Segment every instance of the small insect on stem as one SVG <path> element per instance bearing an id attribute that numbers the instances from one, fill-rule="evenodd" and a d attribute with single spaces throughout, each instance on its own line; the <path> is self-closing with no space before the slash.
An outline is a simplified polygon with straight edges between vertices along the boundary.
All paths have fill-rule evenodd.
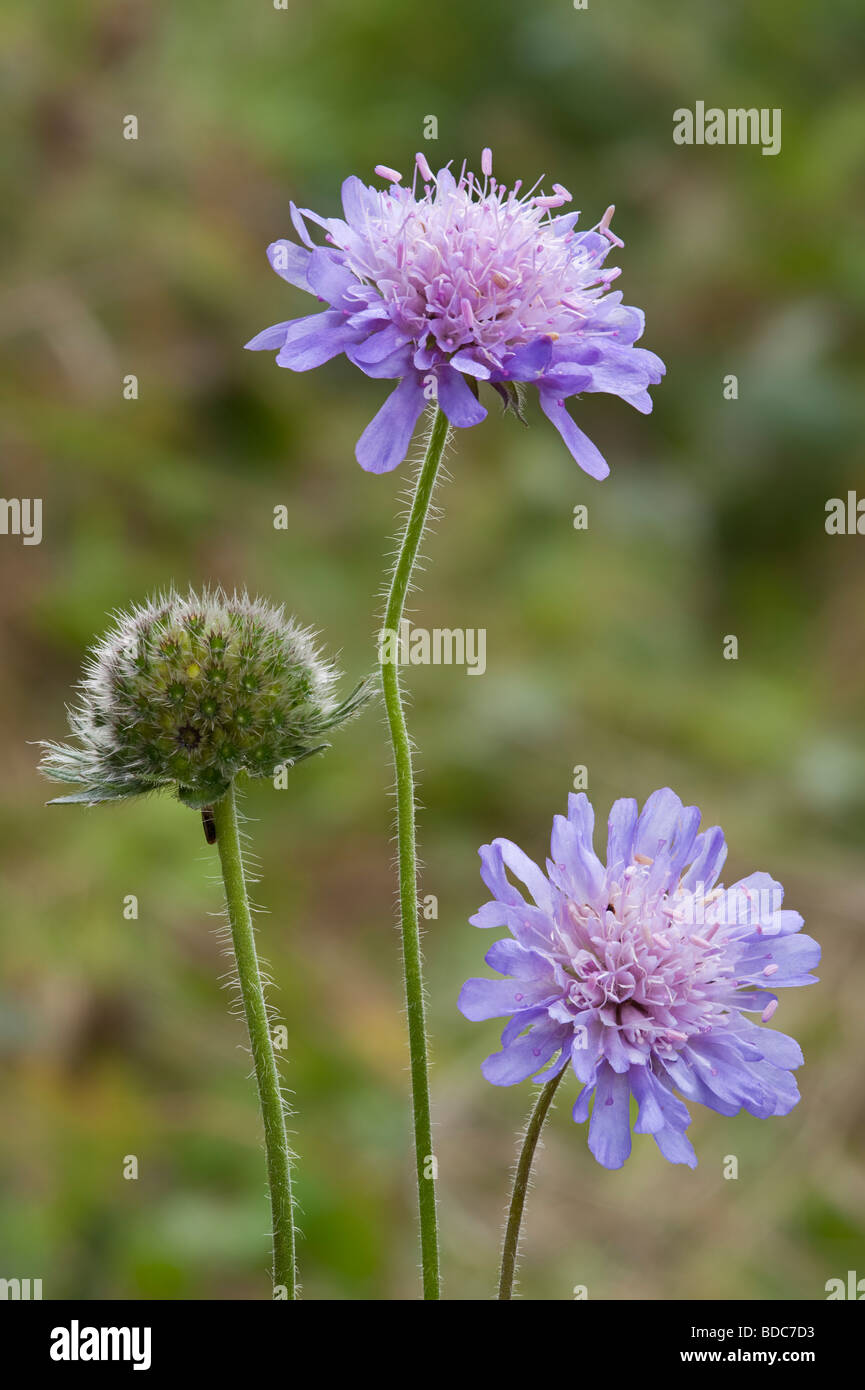
<path id="1" fill-rule="evenodd" d="M 208 806 L 201 809 L 202 823 L 207 844 L 212 845 L 216 843 L 217 837 L 217 830 L 212 807 Z"/>

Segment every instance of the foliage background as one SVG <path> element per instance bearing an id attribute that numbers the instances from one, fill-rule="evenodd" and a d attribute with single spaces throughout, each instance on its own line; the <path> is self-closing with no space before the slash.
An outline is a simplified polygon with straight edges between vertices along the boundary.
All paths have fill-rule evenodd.
<path id="1" fill-rule="evenodd" d="M 258 1298 L 266 1294 L 266 1213 L 254 1094 L 223 989 L 213 859 L 191 814 L 165 797 L 114 809 L 46 809 L 30 740 L 64 734 L 63 704 L 106 613 L 169 581 L 249 585 L 320 627 L 352 681 L 369 665 L 382 566 L 409 473 L 369 478 L 353 462 L 353 443 L 385 392 L 342 363 L 297 378 L 241 346 L 259 327 L 309 310 L 305 298 L 270 273 L 263 248 L 289 230 L 288 201 L 335 213 L 340 179 L 383 162 L 408 170 L 428 113 L 440 122 L 433 163 L 494 149 L 498 176 L 563 181 L 590 224 L 615 200 L 626 302 L 640 303 L 669 373 L 648 420 L 603 396 L 579 404 L 580 422 L 613 464 L 603 485 L 582 476 L 533 404 L 529 431 L 498 416 L 459 437 L 415 617 L 422 625 L 486 627 L 489 667 L 482 681 L 445 667 L 414 670 L 412 728 L 422 752 L 424 889 L 440 901 L 426 938 L 446 1287 L 451 1298 L 490 1296 L 512 1147 L 531 1089 L 493 1090 L 477 1071 L 498 1030 L 462 1021 L 453 1001 L 489 943 L 465 923 L 482 899 L 475 847 L 502 833 L 539 856 L 580 763 L 603 826 L 611 799 L 669 783 L 729 833 L 729 877 L 770 868 L 824 945 L 822 984 L 783 1002 L 778 1022 L 804 1043 L 803 1102 L 789 1118 L 764 1122 L 694 1112 L 697 1173 L 668 1167 L 646 1138 L 620 1174 L 597 1168 L 563 1102 L 551 1122 L 528 1217 L 522 1295 L 563 1300 L 582 1282 L 594 1298 L 822 1298 L 826 1279 L 865 1268 L 863 833 L 864 541 L 824 533 L 825 501 L 861 484 L 863 89 L 857 0 L 591 2 L 581 13 L 566 0 L 446 0 L 418 8 L 394 0 L 156 4 L 61 0 L 48 9 L 10 0 L 3 13 L 2 326 L 3 496 L 43 497 L 45 536 L 38 548 L 0 537 L 3 919 L 0 953 L 0 1276 L 42 1277 L 45 1297 Z M 278 792 L 260 783 L 245 803 L 262 869 L 260 934 L 289 1033 L 287 1078 L 297 1098 L 304 1293 L 323 1299 L 416 1296 L 406 1063 L 393 893 L 390 784 L 383 720 L 375 710 Z M 695 103 L 783 108 L 783 153 L 673 145 L 672 111 Z M 141 399 L 123 401 L 121 379 L 137 373 Z M 722 399 L 722 376 L 739 375 L 739 401 Z M 120 138 L 125 113 L 140 119 L 137 143 Z M 589 531 L 572 529 L 575 504 L 589 505 Z M 139 1156 L 139 1181 L 122 1180 L 125 1154 Z M 739 636 L 739 661 L 721 659 L 727 633 Z M 739 1181 L 721 1178 L 727 1154 L 739 1156 Z M 128 893 L 140 898 L 137 923 L 121 916 Z M 272 528 L 277 505 L 290 507 L 290 530 Z"/>

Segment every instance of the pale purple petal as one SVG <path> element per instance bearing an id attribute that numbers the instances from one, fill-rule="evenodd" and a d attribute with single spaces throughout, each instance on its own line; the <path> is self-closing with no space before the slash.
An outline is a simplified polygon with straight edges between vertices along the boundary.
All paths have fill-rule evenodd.
<path id="1" fill-rule="evenodd" d="M 559 400 L 542 389 L 540 393 L 541 408 L 560 433 L 565 443 L 575 460 L 586 473 L 600 481 L 609 475 L 609 467 L 596 447 L 576 425 L 566 408 Z"/>
<path id="2" fill-rule="evenodd" d="M 246 350 L 261 351 L 266 350 L 277 351 L 282 347 L 288 330 L 297 320 L 291 320 L 276 324 L 262 331 L 245 344 Z"/>
<path id="3" fill-rule="evenodd" d="M 511 871 L 528 889 L 538 907 L 545 911 L 551 911 L 554 902 L 552 890 L 547 879 L 538 867 L 519 847 L 509 840 L 498 837 L 493 843 L 499 849 L 503 862 Z"/>
<path id="4" fill-rule="evenodd" d="M 599 1069 L 593 1109 L 589 1129 L 588 1146 L 598 1162 L 608 1169 L 619 1169 L 631 1153 L 630 1109 L 630 1088 L 627 1076 L 616 1073 L 606 1064 Z"/>
<path id="5" fill-rule="evenodd" d="M 608 823 L 608 846 L 607 857 L 609 870 L 614 870 L 618 865 L 629 863 L 632 856 L 633 842 L 638 816 L 638 806 L 636 800 L 629 798 L 616 800 L 611 810 Z"/>
<path id="6" fill-rule="evenodd" d="M 310 288 L 321 300 L 343 308 L 348 307 L 342 303 L 345 294 L 358 285 L 357 278 L 343 263 L 341 258 L 334 252 L 319 248 L 312 252 L 309 258 L 307 276 Z"/>
<path id="7" fill-rule="evenodd" d="M 406 354 L 404 337 L 396 325 L 389 323 L 369 336 L 353 350 L 352 359 L 357 365 L 367 365 L 379 363 L 398 352 L 405 358 Z"/>
<path id="8" fill-rule="evenodd" d="M 427 404 L 421 384 L 413 377 L 405 377 L 390 395 L 361 436 L 356 447 L 357 460 L 366 471 L 378 473 L 390 471 L 401 463 L 407 453 L 417 421 Z"/>
<path id="9" fill-rule="evenodd" d="M 526 382 L 536 380 L 544 374 L 551 361 L 553 341 L 550 337 L 544 336 L 524 345 L 508 356 L 503 368 L 505 379 Z"/>
<path id="10" fill-rule="evenodd" d="M 344 316 L 337 311 L 328 310 L 296 321 L 289 325 L 276 360 L 278 365 L 300 372 L 315 368 L 343 352 L 353 337 L 352 330 L 346 326 Z"/>
<path id="11" fill-rule="evenodd" d="M 308 290 L 307 271 L 310 260 L 310 252 L 284 239 L 279 239 L 268 246 L 267 255 L 272 268 L 285 280 L 301 289 Z"/>
<path id="12" fill-rule="evenodd" d="M 541 1070 L 558 1050 L 569 1040 L 568 1028 L 547 1020 L 531 1027 L 529 1031 L 514 1040 L 500 1052 L 493 1054 L 484 1061 L 481 1068 L 484 1077 L 494 1085 L 505 1086 L 516 1084 Z"/>
<path id="13" fill-rule="evenodd" d="M 516 980 L 491 980 L 476 978 L 466 982 L 459 997 L 458 1008 L 469 1021 L 478 1021 L 510 1015 L 516 1010 L 536 1006 L 550 998 L 550 985 Z"/>
<path id="14" fill-rule="evenodd" d="M 691 864 L 681 881 L 682 890 L 695 891 L 701 883 L 706 892 L 712 891 L 727 857 L 727 847 L 721 827 L 715 826 L 699 835 L 694 844 Z"/>
<path id="15" fill-rule="evenodd" d="M 486 418 L 487 411 L 480 403 L 462 376 L 451 368 L 447 367 L 439 370 L 437 386 L 439 404 L 451 424 L 461 428 L 474 426 Z"/>

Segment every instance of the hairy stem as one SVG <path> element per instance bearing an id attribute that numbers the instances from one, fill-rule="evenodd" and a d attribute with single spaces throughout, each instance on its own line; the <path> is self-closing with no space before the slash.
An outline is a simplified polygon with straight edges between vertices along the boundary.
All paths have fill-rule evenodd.
<path id="1" fill-rule="evenodd" d="M 423 1297 L 433 1301 L 440 1297 L 439 1251 L 430 1103 L 428 1047 L 426 1031 L 417 888 L 416 809 L 412 752 L 401 695 L 398 659 L 393 651 L 390 660 L 382 659 L 383 690 L 393 752 L 396 780 L 400 911 L 408 1027 L 419 1215 Z M 448 433 L 447 419 L 437 408 L 392 578 L 383 625 L 392 647 L 398 642 L 405 604 Z"/>
<path id="2" fill-rule="evenodd" d="M 556 1090 L 568 1067 L 563 1067 L 559 1073 L 544 1085 L 539 1094 L 527 1125 L 515 1173 L 502 1254 L 498 1300 L 511 1300 L 518 1252 L 521 1224 L 535 1151 Z"/>
<path id="3" fill-rule="evenodd" d="M 212 813 L 227 903 L 234 953 L 251 1048 L 264 1130 L 267 1173 L 272 1216 L 274 1294 L 291 1299 L 296 1298 L 295 1233 L 291 1178 L 291 1163 L 286 1134 L 284 1110 L 257 953 L 239 839 L 235 792 L 233 784 L 226 796 L 214 805 Z"/>

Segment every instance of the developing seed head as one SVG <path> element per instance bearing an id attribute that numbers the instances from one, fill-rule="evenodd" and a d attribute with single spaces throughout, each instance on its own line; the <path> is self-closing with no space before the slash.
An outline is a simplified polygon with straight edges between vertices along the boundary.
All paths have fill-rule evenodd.
<path id="1" fill-rule="evenodd" d="M 222 797 L 239 772 L 260 778 L 325 748 L 321 736 L 351 716 L 370 696 L 365 682 L 340 704 L 332 691 L 338 672 L 319 652 L 310 633 L 269 603 L 217 589 L 183 597 L 171 591 L 128 613 L 119 613 L 111 630 L 89 652 L 77 706 L 68 712 L 76 745 L 46 743 L 40 770 L 52 780 L 79 784 L 80 790 L 57 801 L 89 803 L 125 798 L 173 786 L 183 803 L 200 809 Z"/>

